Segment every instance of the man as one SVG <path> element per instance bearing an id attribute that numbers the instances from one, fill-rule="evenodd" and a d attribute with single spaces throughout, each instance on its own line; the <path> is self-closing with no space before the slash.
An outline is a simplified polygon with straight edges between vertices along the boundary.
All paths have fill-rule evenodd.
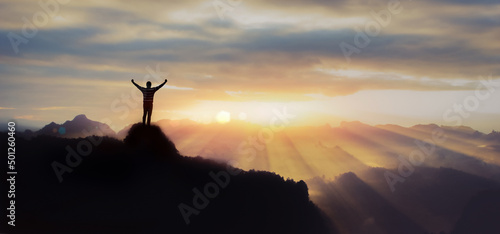
<path id="1" fill-rule="evenodd" d="M 143 93 L 143 125 L 145 125 L 146 123 L 146 117 L 147 115 L 147 125 L 150 126 L 151 117 L 152 113 L 153 105 L 153 101 L 154 93 L 158 90 L 163 86 L 164 86 L 167 81 L 167 78 L 161 85 L 152 88 L 151 85 L 152 85 L 150 81 L 147 81 L 146 85 L 147 87 L 145 88 L 140 86 L 134 82 L 134 79 L 131 79 L 132 83 Z"/>

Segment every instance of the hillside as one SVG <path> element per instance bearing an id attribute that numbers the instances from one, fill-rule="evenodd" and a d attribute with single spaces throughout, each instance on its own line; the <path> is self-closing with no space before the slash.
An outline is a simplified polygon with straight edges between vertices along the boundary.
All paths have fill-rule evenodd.
<path id="1" fill-rule="evenodd" d="M 109 137 L 92 137 L 77 139 L 66 139 L 43 135 L 27 140 L 19 139 L 17 143 L 18 155 L 16 164 L 19 171 L 16 204 L 17 219 L 16 230 L 20 233 L 221 233 L 332 233 L 333 229 L 323 214 L 309 199 L 307 185 L 302 181 L 284 180 L 281 176 L 267 172 L 245 171 L 204 159 L 185 157 L 178 154 L 174 144 L 156 127 L 145 128 L 135 124 L 123 142 Z M 59 177 L 54 170 L 54 165 L 58 165 Z"/>
<path id="2" fill-rule="evenodd" d="M 499 198 L 492 195 L 477 196 L 488 191 L 500 189 L 500 183 L 481 177 L 448 168 L 439 168 L 417 167 L 412 175 L 406 178 L 404 182 L 397 184 L 395 192 L 391 192 L 384 176 L 384 172 L 398 173 L 397 170 L 389 170 L 382 168 L 371 168 L 357 174 L 350 172 L 341 175 L 332 180 L 317 177 L 306 181 L 310 189 L 311 199 L 329 215 L 342 233 L 364 233 L 368 234 L 379 233 L 424 233 L 424 229 L 428 233 L 450 233 L 456 225 L 460 228 L 467 227 L 469 232 L 457 231 L 457 233 L 494 233 L 499 230 L 493 218 L 499 216 L 494 207 L 498 207 Z M 490 232 L 471 232 L 471 230 L 490 230 Z"/>

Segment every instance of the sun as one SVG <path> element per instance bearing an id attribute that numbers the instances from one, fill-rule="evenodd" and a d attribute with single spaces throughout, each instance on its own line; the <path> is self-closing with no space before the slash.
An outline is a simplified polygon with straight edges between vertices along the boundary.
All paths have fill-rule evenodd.
<path id="1" fill-rule="evenodd" d="M 230 113 L 226 111 L 220 111 L 216 116 L 216 121 L 219 123 L 223 124 L 229 122 L 231 118 Z"/>

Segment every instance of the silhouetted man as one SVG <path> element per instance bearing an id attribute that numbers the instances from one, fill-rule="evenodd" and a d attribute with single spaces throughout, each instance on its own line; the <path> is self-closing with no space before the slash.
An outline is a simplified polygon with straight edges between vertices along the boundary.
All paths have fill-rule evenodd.
<path id="1" fill-rule="evenodd" d="M 143 94 L 143 125 L 145 125 L 146 123 L 146 117 L 147 115 L 147 125 L 150 126 L 151 117 L 152 113 L 153 105 L 153 101 L 154 93 L 159 89 L 166 84 L 167 80 L 167 78 L 161 85 L 152 88 L 151 85 L 152 85 L 150 81 L 147 81 L 146 85 L 147 87 L 146 88 L 142 87 L 135 83 L 133 79 L 132 78 L 132 82 Z"/>

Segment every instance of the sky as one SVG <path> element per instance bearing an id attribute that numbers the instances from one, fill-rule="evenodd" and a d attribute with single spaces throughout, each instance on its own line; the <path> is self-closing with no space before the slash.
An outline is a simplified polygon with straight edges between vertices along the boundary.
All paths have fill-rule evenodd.
<path id="1" fill-rule="evenodd" d="M 255 0 L 91 1 L 46 0 L 38 1 L 1 1 L 0 8 L 0 122 L 15 120 L 21 125 L 39 128 L 51 122 L 61 123 L 79 114 L 86 114 L 88 118 L 108 123 L 115 131 L 142 119 L 142 94 L 130 83 L 131 78 L 144 87 L 149 79 L 155 87 L 167 78 L 169 83 L 156 93 L 152 122 L 162 119 L 191 119 L 202 123 L 225 122 L 237 119 L 267 125 L 276 111 L 295 116 L 292 125 L 337 125 L 342 121 L 359 121 L 370 124 L 396 124 L 406 126 L 430 123 L 446 125 L 467 125 L 484 132 L 500 129 L 500 5 L 499 1 L 488 0 L 400 1 L 376 0 L 277 0 L 273 1 Z"/>

